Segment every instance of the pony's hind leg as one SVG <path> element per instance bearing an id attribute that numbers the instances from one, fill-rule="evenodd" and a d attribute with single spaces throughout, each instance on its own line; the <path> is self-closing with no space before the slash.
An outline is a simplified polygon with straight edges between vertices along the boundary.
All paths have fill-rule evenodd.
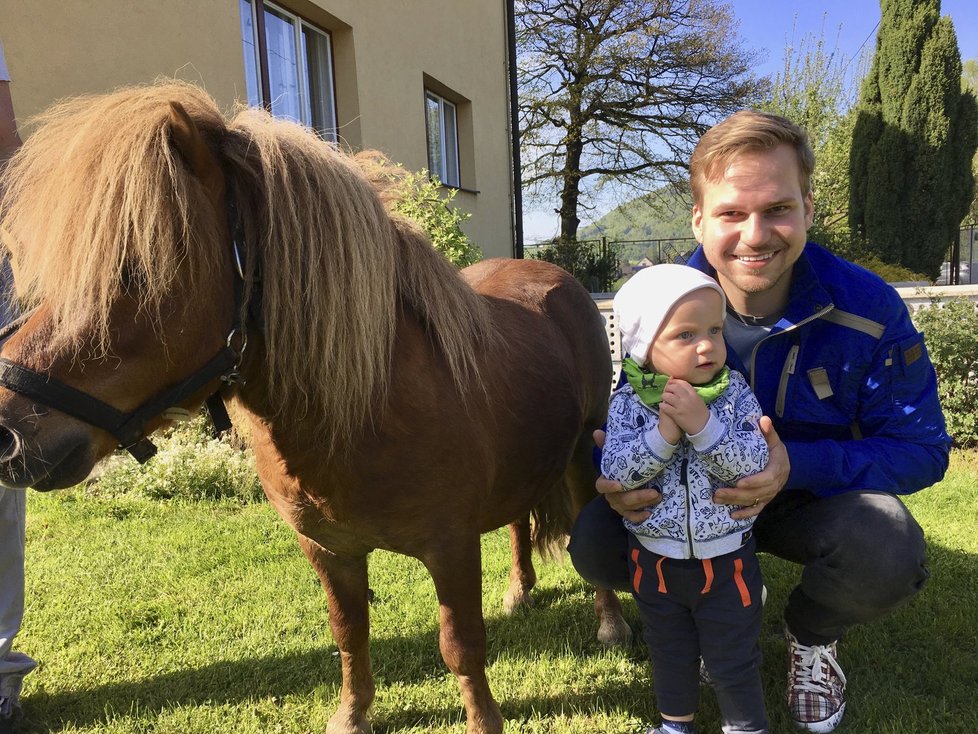
<path id="1" fill-rule="evenodd" d="M 526 516 L 508 525 L 512 558 L 512 564 L 509 579 L 509 586 L 503 598 L 503 610 L 507 615 L 512 614 L 521 608 L 534 607 L 534 602 L 530 592 L 536 583 L 536 575 L 532 562 L 532 552 L 530 516 Z"/>
<path id="2" fill-rule="evenodd" d="M 598 641 L 607 646 L 628 646 L 633 638 L 632 630 L 625 620 L 621 603 L 613 590 L 595 587 L 594 610 L 599 622 L 597 637 Z M 596 492 L 594 484 L 595 480 L 592 458 L 593 442 L 589 435 L 582 438 L 575 450 L 575 454 L 565 474 L 567 484 L 570 488 L 575 519 L 587 502 L 594 498 Z"/>
<path id="3" fill-rule="evenodd" d="M 374 685 L 369 655 L 369 625 L 367 556 L 344 557 L 329 553 L 319 545 L 302 535 L 298 535 L 300 545 L 319 577 L 327 596 L 330 629 L 339 650 L 342 673 L 340 706 L 328 722 L 325 734 L 371 734 L 372 730 L 366 715 L 374 697 Z"/>
<path id="4" fill-rule="evenodd" d="M 445 663 L 456 676 L 460 687 L 467 718 L 466 734 L 503 734 L 503 718 L 490 690 L 485 672 L 486 660 L 486 633 L 482 614 L 481 573 L 481 553 L 479 535 L 473 530 L 470 534 L 458 535 L 452 538 L 440 538 L 437 547 L 430 549 L 421 559 L 433 577 L 440 608 L 440 649 Z"/>

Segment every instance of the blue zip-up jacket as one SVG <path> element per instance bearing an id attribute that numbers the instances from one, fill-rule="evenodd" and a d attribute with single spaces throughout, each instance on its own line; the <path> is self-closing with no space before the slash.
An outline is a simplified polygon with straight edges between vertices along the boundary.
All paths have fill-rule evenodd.
<path id="1" fill-rule="evenodd" d="M 750 386 L 786 446 L 792 468 L 785 489 L 804 489 L 823 497 L 854 490 L 878 490 L 895 494 L 909 494 L 938 482 L 947 470 L 951 442 L 938 399 L 936 376 L 922 337 L 911 321 L 907 307 L 894 289 L 873 273 L 840 258 L 810 242 L 794 266 L 788 304 L 783 317 L 754 349 L 750 364 L 743 364 L 728 343 L 728 366 L 749 376 Z M 700 246 L 687 264 L 716 277 Z"/>

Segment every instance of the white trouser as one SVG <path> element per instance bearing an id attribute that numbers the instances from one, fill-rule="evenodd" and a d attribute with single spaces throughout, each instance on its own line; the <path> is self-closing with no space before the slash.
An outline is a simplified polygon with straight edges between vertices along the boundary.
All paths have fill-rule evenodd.
<path id="1" fill-rule="evenodd" d="M 23 677 L 36 667 L 36 662 L 22 653 L 11 650 L 13 641 L 21 626 L 24 607 L 24 586 L 26 490 L 8 490 L 0 487 L 0 697 L 14 701 L 18 699 Z"/>

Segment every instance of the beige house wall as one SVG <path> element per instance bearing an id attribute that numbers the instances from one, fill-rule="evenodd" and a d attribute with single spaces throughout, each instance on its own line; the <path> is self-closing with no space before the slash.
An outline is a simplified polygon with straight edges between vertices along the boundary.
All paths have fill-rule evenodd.
<path id="1" fill-rule="evenodd" d="M 458 104 L 461 189 L 454 200 L 458 208 L 473 215 L 462 227 L 487 256 L 512 256 L 514 251 L 505 0 L 282 0 L 278 5 L 329 31 L 333 41 L 338 121 L 342 142 L 356 149 L 375 147 L 413 171 L 427 166 L 424 103 L 425 86 Z M 0 31 L 13 81 L 12 93 L 23 132 L 30 134 L 25 121 L 61 97 L 105 91 L 123 85 L 149 82 L 160 76 L 170 76 L 201 83 L 227 111 L 246 95 L 238 0 L 170 0 L 166 3 L 137 0 L 0 0 Z"/>

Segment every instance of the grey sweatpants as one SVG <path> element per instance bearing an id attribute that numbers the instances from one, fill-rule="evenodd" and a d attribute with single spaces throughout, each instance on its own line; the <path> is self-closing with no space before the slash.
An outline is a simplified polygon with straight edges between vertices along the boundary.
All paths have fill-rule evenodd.
<path id="1" fill-rule="evenodd" d="M 22 653 L 12 650 L 13 641 L 20 629 L 24 607 L 24 566 L 26 491 L 0 488 L 0 698 L 17 701 L 23 677 L 37 666 L 35 661 Z"/>

